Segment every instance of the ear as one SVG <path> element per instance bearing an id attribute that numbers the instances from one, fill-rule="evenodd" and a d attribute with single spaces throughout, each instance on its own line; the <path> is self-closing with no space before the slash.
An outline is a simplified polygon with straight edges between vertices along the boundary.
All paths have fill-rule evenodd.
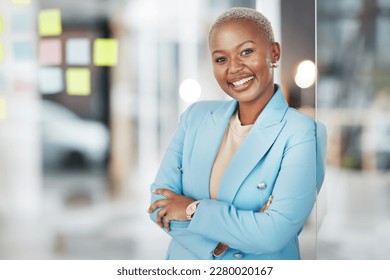
<path id="1" fill-rule="evenodd" d="M 272 52 L 271 56 L 272 62 L 278 62 L 280 60 L 281 52 L 280 44 L 277 42 L 273 42 L 271 48 Z"/>

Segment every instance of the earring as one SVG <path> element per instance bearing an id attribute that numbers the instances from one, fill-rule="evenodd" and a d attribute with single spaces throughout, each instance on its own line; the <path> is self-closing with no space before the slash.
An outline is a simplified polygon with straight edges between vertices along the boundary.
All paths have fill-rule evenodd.
<path id="1" fill-rule="evenodd" d="M 271 68 L 277 68 L 279 65 L 277 61 L 273 62 L 270 63 Z"/>

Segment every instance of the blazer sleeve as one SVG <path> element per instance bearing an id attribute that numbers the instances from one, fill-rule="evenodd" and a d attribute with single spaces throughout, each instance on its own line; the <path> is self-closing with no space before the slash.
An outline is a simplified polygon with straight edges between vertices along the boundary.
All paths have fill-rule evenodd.
<path id="1" fill-rule="evenodd" d="M 316 162 L 317 166 L 316 170 L 317 188 L 317 194 L 320 192 L 323 181 L 324 181 L 326 165 L 326 161 L 327 141 L 327 133 L 326 128 L 324 124 L 318 121 L 317 120 L 316 127 Z"/>
<path id="2" fill-rule="evenodd" d="M 181 174 L 182 158 L 183 148 L 189 114 L 195 105 L 193 105 L 182 114 L 179 125 L 170 143 L 164 156 L 154 182 L 151 186 L 151 191 L 158 188 L 166 188 L 178 194 L 183 194 L 182 178 Z M 212 259 L 212 252 L 219 242 L 206 237 L 199 234 L 187 231 L 189 221 L 171 221 L 170 224 L 171 230 L 169 231 L 164 230 L 174 239 L 184 247 L 192 252 L 201 259 Z M 151 194 L 151 204 L 157 200 L 166 198 L 164 196 L 158 195 Z M 150 214 L 152 221 L 156 223 L 156 215 L 161 208 L 157 208 L 154 212 Z"/>
<path id="3" fill-rule="evenodd" d="M 198 234 L 210 239 L 222 241 L 231 247 L 247 253 L 264 254 L 277 252 L 284 248 L 299 232 L 311 211 L 316 199 L 316 150 L 315 129 L 314 124 L 305 131 L 299 131 L 296 135 L 295 140 L 289 142 L 285 149 L 279 172 L 273 190 L 273 201 L 269 209 L 262 213 L 245 210 L 240 210 L 230 203 L 213 200 L 205 200 L 201 201 L 187 231 Z"/>

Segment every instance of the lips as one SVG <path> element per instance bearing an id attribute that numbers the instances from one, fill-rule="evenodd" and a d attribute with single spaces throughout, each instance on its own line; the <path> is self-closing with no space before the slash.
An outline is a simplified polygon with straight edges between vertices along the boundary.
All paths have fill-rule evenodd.
<path id="1" fill-rule="evenodd" d="M 254 79 L 254 76 L 249 76 L 234 82 L 230 82 L 230 84 L 231 84 L 235 87 L 239 87 L 244 85 L 246 84 L 253 79 Z"/>

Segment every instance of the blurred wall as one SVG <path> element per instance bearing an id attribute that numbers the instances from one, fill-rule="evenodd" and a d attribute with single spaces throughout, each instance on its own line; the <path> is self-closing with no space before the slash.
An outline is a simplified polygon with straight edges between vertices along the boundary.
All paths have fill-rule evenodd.
<path id="1" fill-rule="evenodd" d="M 35 20 L 37 7 L 35 3 L 21 10 L 9 1 L 2 1 L 0 5 L 1 10 L 1 23 L 0 42 L 1 46 L 0 63 L 0 152 L 0 227 L 1 231 L 0 246 L 4 251 L 12 252 L 11 247 L 14 243 L 10 244 L 9 241 L 17 239 L 19 243 L 17 245 L 25 253 L 22 246 L 37 244 L 36 235 L 29 236 L 24 234 L 32 229 L 39 218 L 42 200 L 41 173 L 41 153 L 38 115 L 39 107 L 39 96 L 36 90 L 37 71 L 36 56 L 34 51 L 38 36 L 34 33 L 12 33 L 6 27 L 12 14 L 22 15 L 25 20 Z M 14 20 L 13 29 L 22 29 L 24 25 L 20 26 Z M 0 252 L 0 258 L 8 257 Z"/>
<path id="2" fill-rule="evenodd" d="M 315 61 L 315 1 L 301 0 L 292 1 L 281 1 L 281 16 L 282 36 L 282 58 L 283 62 L 282 67 L 282 80 L 289 97 L 290 106 L 297 107 L 307 106 L 313 108 L 315 107 L 315 87 L 313 86 L 306 89 L 302 89 L 297 86 L 294 79 L 299 63 L 305 60 Z"/>

